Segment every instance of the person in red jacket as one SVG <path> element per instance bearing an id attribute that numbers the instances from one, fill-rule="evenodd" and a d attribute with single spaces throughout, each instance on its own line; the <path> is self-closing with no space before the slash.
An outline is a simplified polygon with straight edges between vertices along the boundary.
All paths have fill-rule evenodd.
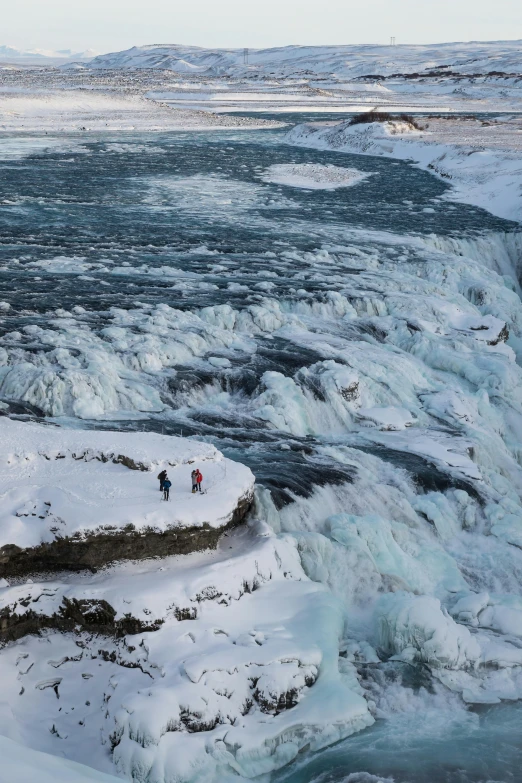
<path id="1" fill-rule="evenodd" d="M 196 478 L 197 488 L 199 492 L 202 492 L 202 484 L 203 476 L 201 472 L 197 468 L 196 474 Z"/>

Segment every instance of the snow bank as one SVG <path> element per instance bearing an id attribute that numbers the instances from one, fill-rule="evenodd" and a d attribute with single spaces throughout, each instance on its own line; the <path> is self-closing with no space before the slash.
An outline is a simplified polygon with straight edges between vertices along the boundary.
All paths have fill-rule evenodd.
<path id="1" fill-rule="evenodd" d="M 513 130 L 513 151 L 502 149 L 488 149 L 461 144 L 446 143 L 429 132 L 416 130 L 407 123 L 398 121 L 354 125 L 344 122 L 334 125 L 323 125 L 305 124 L 296 126 L 286 135 L 286 141 L 294 145 L 368 155 L 380 155 L 413 161 L 454 185 L 447 197 L 453 200 L 472 204 L 483 208 L 498 216 L 522 222 L 522 167 L 520 153 L 516 151 L 517 131 Z"/>
<path id="2" fill-rule="evenodd" d="M 1 416 L 0 427 L 2 450 L 0 465 L 0 493 L 2 509 L 0 516 L 0 546 L 11 544 L 25 548 L 76 536 L 81 538 L 92 532 L 113 532 L 131 529 L 137 531 L 164 531 L 178 528 L 207 526 L 220 529 L 230 521 L 241 499 L 252 495 L 254 479 L 249 468 L 227 459 L 211 445 L 179 438 L 150 434 L 71 430 L 31 423 L 20 423 Z M 161 502 L 156 475 L 166 468 L 172 483 L 170 503 Z M 198 466 L 203 474 L 205 494 L 192 495 L 190 473 Z"/>

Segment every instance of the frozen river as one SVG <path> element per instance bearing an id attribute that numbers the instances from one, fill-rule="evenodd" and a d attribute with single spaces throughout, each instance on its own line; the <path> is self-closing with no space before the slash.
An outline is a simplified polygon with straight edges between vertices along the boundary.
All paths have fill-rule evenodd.
<path id="1" fill-rule="evenodd" d="M 520 780 L 519 707 L 478 703 L 520 698 L 518 672 L 510 669 L 502 685 L 480 679 L 480 697 L 460 699 L 464 687 L 433 680 L 425 664 L 377 662 L 365 657 L 361 643 L 373 639 L 371 608 L 383 592 L 404 590 L 437 597 L 449 612 L 466 590 L 488 594 L 522 613 L 522 555 L 513 522 L 487 509 L 509 497 L 509 514 L 519 515 L 521 406 L 519 355 L 522 311 L 516 289 L 516 265 L 522 246 L 517 226 L 478 209 L 444 200 L 448 185 L 409 164 L 385 159 L 310 150 L 284 145 L 284 130 L 155 134 L 108 134 L 33 138 L 10 136 L 0 160 L 0 399 L 12 414 L 53 417 L 70 426 L 149 430 L 207 438 L 232 458 L 248 463 L 260 484 L 258 509 L 276 529 L 297 535 L 308 576 L 328 584 L 346 610 L 346 638 L 341 641 L 342 657 L 354 660 L 377 722 L 374 727 L 277 774 L 284 783 L 365 783 L 390 778 L 399 783 L 480 783 Z M 349 168 L 361 174 L 348 186 L 331 189 L 269 181 L 269 167 L 305 164 Z M 385 525 L 379 535 L 402 546 L 401 555 L 372 549 L 372 566 L 355 549 L 349 514 Z M 519 648 L 522 640 L 515 630 L 490 623 L 486 629 Z"/>

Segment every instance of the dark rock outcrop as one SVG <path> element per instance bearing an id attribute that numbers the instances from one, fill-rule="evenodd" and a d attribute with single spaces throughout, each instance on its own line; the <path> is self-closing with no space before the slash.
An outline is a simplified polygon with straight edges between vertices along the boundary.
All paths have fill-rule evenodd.
<path id="1" fill-rule="evenodd" d="M 215 548 L 221 535 L 226 531 L 238 525 L 243 521 L 253 502 L 253 492 L 242 496 L 229 519 L 219 529 L 206 525 L 199 527 L 177 527 L 164 531 L 127 529 L 123 530 L 100 530 L 84 536 L 58 538 L 52 542 L 26 549 L 13 545 L 6 545 L 0 548 L 0 578 L 20 577 L 41 573 L 68 571 L 96 570 L 113 562 L 123 560 L 137 560 L 154 557 L 164 557 Z"/>
<path id="2" fill-rule="evenodd" d="M 29 634 L 37 634 L 46 629 L 58 630 L 63 632 L 86 631 L 107 636 L 122 637 L 126 635 L 158 630 L 164 620 L 159 620 L 146 623 L 128 614 L 116 621 L 116 612 L 106 600 L 80 599 L 64 597 L 60 606 L 56 612 L 50 615 L 38 613 L 28 608 L 24 614 L 19 613 L 16 606 L 6 607 L 0 611 L 0 643 L 12 642 Z"/>

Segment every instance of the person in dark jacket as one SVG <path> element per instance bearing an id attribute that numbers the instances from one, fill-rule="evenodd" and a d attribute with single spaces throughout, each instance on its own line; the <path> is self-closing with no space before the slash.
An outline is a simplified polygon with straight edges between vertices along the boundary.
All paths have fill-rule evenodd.
<path id="1" fill-rule="evenodd" d="M 167 470 L 163 470 L 158 474 L 157 478 L 159 479 L 160 485 L 160 491 L 163 491 L 164 487 L 164 482 L 167 477 Z"/>
<path id="2" fill-rule="evenodd" d="M 169 495 L 170 489 L 172 485 L 170 481 L 167 476 L 166 476 L 163 482 L 164 500 L 167 501 L 169 500 Z"/>
<path id="3" fill-rule="evenodd" d="M 193 493 L 197 492 L 198 488 L 197 481 L 197 471 L 196 469 L 191 472 L 192 489 L 192 493 Z"/>

